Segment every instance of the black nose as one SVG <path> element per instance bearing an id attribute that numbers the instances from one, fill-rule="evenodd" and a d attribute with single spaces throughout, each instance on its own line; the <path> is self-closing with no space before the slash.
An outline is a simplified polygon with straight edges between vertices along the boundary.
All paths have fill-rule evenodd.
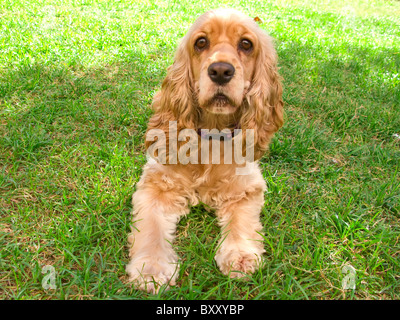
<path id="1" fill-rule="evenodd" d="M 222 85 L 228 83 L 232 78 L 235 72 L 235 69 L 231 64 L 223 62 L 217 62 L 211 64 L 208 69 L 208 74 L 212 81 L 220 85 Z"/>

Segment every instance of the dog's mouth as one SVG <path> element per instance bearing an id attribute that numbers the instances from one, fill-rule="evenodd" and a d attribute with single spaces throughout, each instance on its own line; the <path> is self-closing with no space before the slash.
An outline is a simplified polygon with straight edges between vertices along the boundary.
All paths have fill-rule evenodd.
<path id="1" fill-rule="evenodd" d="M 212 99 L 213 100 L 218 103 L 225 104 L 230 102 L 230 100 L 225 94 L 221 93 L 217 93 L 217 95 L 216 93 Z"/>
<path id="2" fill-rule="evenodd" d="M 205 105 L 205 107 L 209 112 L 219 114 L 219 113 L 226 114 L 232 113 L 236 111 L 237 107 L 237 104 L 228 96 L 223 93 L 219 92 L 216 93 L 216 94 L 209 99 Z"/>

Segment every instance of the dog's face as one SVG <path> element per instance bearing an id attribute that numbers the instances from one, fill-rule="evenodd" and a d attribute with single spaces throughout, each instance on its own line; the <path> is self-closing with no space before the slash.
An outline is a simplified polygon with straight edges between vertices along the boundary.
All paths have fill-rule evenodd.
<path id="1" fill-rule="evenodd" d="M 259 159 L 267 149 L 273 134 L 283 125 L 283 112 L 282 87 L 277 65 L 277 57 L 272 38 L 250 18 L 237 11 L 229 9 L 217 9 L 204 14 L 197 19 L 180 43 L 175 54 L 174 64 L 170 65 L 160 91 L 153 98 L 153 107 L 155 114 L 149 121 L 148 129 L 161 129 L 168 134 L 168 121 L 177 121 L 178 131 L 186 129 L 213 128 L 222 129 L 235 126 L 241 128 L 244 133 L 249 129 L 253 130 L 255 142 L 255 158 Z M 146 143 L 148 148 L 152 143 Z"/>
<path id="2" fill-rule="evenodd" d="M 188 41 L 191 59 L 191 66 L 196 93 L 199 107 L 204 109 L 209 112 L 216 114 L 230 114 L 235 112 L 240 106 L 250 86 L 254 72 L 259 46 L 257 36 L 246 23 L 241 15 L 238 15 L 233 12 L 228 15 L 215 14 L 201 20 L 195 25 Z"/>

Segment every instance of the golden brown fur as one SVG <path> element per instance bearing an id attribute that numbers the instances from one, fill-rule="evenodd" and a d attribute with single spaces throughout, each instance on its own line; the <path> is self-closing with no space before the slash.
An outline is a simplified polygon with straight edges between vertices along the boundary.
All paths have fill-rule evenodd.
<path id="1" fill-rule="evenodd" d="M 149 121 L 148 129 L 162 129 L 168 138 L 169 121 L 176 121 L 178 133 L 184 129 L 232 129 L 239 126 L 244 134 L 246 129 L 253 129 L 255 138 L 255 160 L 259 159 L 267 149 L 273 135 L 283 124 L 282 88 L 277 68 L 277 57 L 270 37 L 249 18 L 234 10 L 213 10 L 198 18 L 181 42 L 177 50 L 174 63 L 168 69 L 167 75 L 153 101 L 154 114 Z M 160 164 L 151 158 L 146 165 L 133 197 L 134 226 L 129 239 L 131 260 L 126 269 L 131 279 L 141 289 L 154 292 L 163 284 L 174 285 L 178 272 L 178 258 L 171 245 L 179 218 L 189 212 L 189 206 L 202 202 L 215 209 L 223 235 L 215 259 L 222 273 L 235 277 L 254 272 L 258 266 L 264 249 L 261 236 L 262 226 L 258 217 L 264 203 L 265 182 L 256 162 L 248 163 L 248 175 L 235 175 L 237 164 Z M 220 85 L 212 81 L 206 71 L 215 62 L 231 63 L 235 70 L 233 78 L 226 84 Z M 207 46 L 199 49 L 198 41 L 202 37 L 208 41 Z M 213 99 L 216 92 L 225 95 L 226 99 Z M 248 43 L 242 43 L 244 38 L 252 43 L 251 49 L 246 50 Z M 152 146 L 153 141 L 146 141 L 146 147 Z"/>

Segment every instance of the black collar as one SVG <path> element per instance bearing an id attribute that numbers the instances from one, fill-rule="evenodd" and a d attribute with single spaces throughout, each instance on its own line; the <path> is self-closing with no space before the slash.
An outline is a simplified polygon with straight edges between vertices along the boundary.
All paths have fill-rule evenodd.
<path id="1" fill-rule="evenodd" d="M 217 133 L 209 132 L 211 130 L 205 129 L 199 129 L 198 128 L 197 133 L 201 138 L 209 140 L 211 137 L 211 139 L 220 140 L 229 140 L 235 137 L 235 131 L 236 129 L 240 129 L 240 125 L 236 125 L 234 129 L 228 132 L 226 132 L 227 130 L 218 131 Z"/>

